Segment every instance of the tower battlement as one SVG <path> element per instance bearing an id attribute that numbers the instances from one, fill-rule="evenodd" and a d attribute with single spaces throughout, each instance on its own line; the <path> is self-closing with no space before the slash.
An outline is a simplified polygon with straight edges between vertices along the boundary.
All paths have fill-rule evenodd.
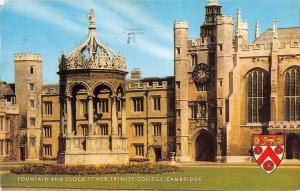
<path id="1" fill-rule="evenodd" d="M 42 61 L 42 58 L 40 54 L 34 53 L 18 53 L 14 54 L 14 60 L 17 61 Z"/>
<path id="2" fill-rule="evenodd" d="M 174 28 L 177 29 L 188 29 L 188 22 L 184 20 L 180 21 L 175 21 L 174 24 Z"/>
<path id="3" fill-rule="evenodd" d="M 233 26 L 234 22 L 234 17 L 230 16 L 218 16 L 216 19 L 216 23 L 220 25 L 221 24 L 232 24 Z"/>
<path id="4" fill-rule="evenodd" d="M 142 82 L 138 83 L 140 82 L 131 83 L 127 85 L 126 84 L 126 89 L 127 91 L 138 90 L 147 90 L 162 89 L 166 89 L 171 88 L 171 85 L 166 81 L 162 81 L 161 83 L 157 82 L 151 82 L 153 83 L 146 82 Z"/>

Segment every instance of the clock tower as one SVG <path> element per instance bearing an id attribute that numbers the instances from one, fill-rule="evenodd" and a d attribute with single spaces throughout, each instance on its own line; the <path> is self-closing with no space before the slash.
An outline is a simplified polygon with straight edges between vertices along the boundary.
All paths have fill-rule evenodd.
<path id="1" fill-rule="evenodd" d="M 174 59 L 176 106 L 176 116 L 175 120 L 176 128 L 176 159 L 182 161 L 214 161 L 221 160 L 226 151 L 222 147 L 226 148 L 226 135 L 223 130 L 225 123 L 225 106 L 226 98 L 223 94 L 224 88 L 228 81 L 224 75 L 224 64 L 228 62 L 231 58 L 229 49 L 225 50 L 223 49 L 229 47 L 232 40 L 229 36 L 224 36 L 224 30 L 231 31 L 233 21 L 231 17 L 222 16 L 221 11 L 221 7 L 217 0 L 210 0 L 205 8 L 206 13 L 204 22 L 200 29 L 200 36 L 195 39 L 189 39 L 188 34 L 188 23 L 185 21 L 175 21 L 174 26 Z"/>

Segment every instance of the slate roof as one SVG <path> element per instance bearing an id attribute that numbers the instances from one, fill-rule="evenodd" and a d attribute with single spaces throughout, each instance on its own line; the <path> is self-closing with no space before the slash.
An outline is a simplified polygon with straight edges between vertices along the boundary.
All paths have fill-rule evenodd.
<path id="1" fill-rule="evenodd" d="M 296 41 L 300 41 L 300 27 L 294 27 L 290 28 L 278 28 L 278 41 L 283 41 L 287 42 Z M 257 44 L 270 42 L 272 41 L 273 33 L 272 29 L 267 29 L 264 33 L 259 36 L 255 41 L 254 39 L 254 44 Z"/>
<path id="2" fill-rule="evenodd" d="M 15 95 L 14 88 L 14 84 L 8 84 L 4 81 L 0 81 L 0 98 L 7 96 L 11 96 Z"/>

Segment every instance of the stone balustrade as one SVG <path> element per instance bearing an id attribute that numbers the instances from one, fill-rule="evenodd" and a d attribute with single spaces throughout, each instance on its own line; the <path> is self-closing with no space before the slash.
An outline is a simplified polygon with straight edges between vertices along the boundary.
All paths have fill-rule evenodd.
<path id="1" fill-rule="evenodd" d="M 1 99 L 0 102 L 0 113 L 3 112 L 1 113 L 14 114 L 19 114 L 19 108 L 17 104 L 13 104 L 12 102 L 8 101 L 5 99 Z"/>
<path id="2" fill-rule="evenodd" d="M 269 128 L 274 129 L 299 129 L 300 131 L 300 121 L 270 121 L 269 124 Z"/>

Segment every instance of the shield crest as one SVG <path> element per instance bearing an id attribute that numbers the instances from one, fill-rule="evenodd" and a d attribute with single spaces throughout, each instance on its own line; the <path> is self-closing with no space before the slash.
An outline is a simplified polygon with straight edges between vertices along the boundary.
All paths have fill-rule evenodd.
<path id="1" fill-rule="evenodd" d="M 252 148 L 253 154 L 258 164 L 265 172 L 269 174 L 273 172 L 280 164 L 282 159 L 285 147 L 285 139 L 284 135 L 274 135 L 276 134 L 270 135 L 261 135 L 255 134 L 253 135 L 252 136 Z"/>

